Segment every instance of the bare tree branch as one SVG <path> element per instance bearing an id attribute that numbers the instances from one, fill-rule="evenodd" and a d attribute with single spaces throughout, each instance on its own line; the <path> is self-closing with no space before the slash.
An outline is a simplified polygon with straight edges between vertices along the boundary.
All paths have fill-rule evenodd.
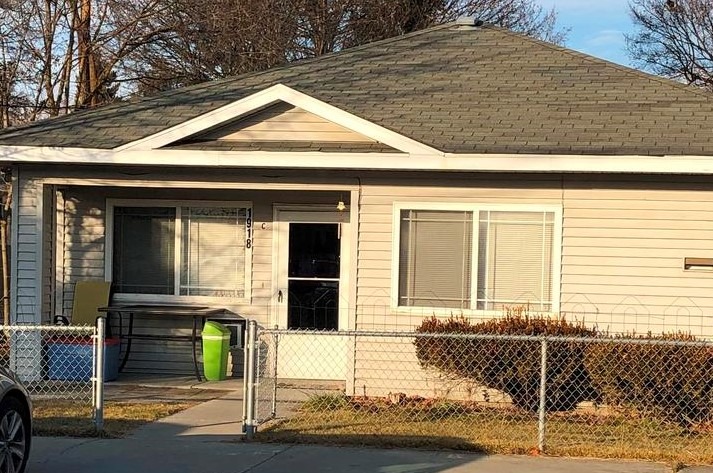
<path id="1" fill-rule="evenodd" d="M 655 73 L 679 80 L 689 84 L 713 90 L 713 2 L 706 0 L 632 0 L 630 6 L 632 18 L 637 28 L 635 33 L 627 36 L 627 46 L 631 57 L 638 65 Z"/>

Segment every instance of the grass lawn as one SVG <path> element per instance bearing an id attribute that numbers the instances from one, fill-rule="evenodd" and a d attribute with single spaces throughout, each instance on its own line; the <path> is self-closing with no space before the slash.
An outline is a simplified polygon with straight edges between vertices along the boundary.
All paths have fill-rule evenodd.
<path id="1" fill-rule="evenodd" d="M 415 409 L 396 405 L 367 409 L 341 402 L 322 405 L 318 410 L 313 402 L 307 401 L 292 416 L 259 430 L 257 438 L 263 441 L 365 445 L 387 447 L 446 448 L 486 453 L 525 454 L 537 452 L 537 416 L 512 409 L 483 409 L 477 412 L 459 412 L 443 408 Z M 545 453 L 560 456 L 639 459 L 689 464 L 713 464 L 713 429 L 697 432 L 684 431 L 680 427 L 648 420 L 592 413 L 553 414 L 548 421 Z"/>
<path id="2" fill-rule="evenodd" d="M 167 403 L 163 402 L 145 403 L 120 402 L 110 401 L 105 404 L 104 415 L 104 432 L 99 433 L 94 429 L 91 407 L 81 403 L 61 401 L 34 401 L 33 406 L 34 435 L 41 436 L 100 437 L 121 437 L 140 426 L 186 409 L 197 404 L 199 402 L 183 402 Z"/>

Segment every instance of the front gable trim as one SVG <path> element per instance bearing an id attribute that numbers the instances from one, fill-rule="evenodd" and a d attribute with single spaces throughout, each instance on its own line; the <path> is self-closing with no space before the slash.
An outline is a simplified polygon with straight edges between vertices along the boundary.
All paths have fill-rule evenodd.
<path id="1" fill-rule="evenodd" d="M 259 92 L 155 134 L 115 148 L 116 152 L 127 151 L 143 151 L 157 149 L 197 134 L 280 101 L 286 102 L 315 115 L 405 153 L 419 155 L 443 156 L 442 152 L 345 111 L 281 84 L 277 84 Z"/>

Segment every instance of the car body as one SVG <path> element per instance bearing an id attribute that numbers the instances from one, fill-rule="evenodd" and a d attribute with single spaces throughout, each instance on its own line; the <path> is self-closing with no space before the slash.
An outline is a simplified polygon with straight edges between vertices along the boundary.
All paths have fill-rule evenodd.
<path id="1" fill-rule="evenodd" d="M 32 429 L 32 406 L 29 393 L 15 375 L 6 368 L 0 367 L 0 473 L 21 473 L 25 470 L 30 452 Z"/>

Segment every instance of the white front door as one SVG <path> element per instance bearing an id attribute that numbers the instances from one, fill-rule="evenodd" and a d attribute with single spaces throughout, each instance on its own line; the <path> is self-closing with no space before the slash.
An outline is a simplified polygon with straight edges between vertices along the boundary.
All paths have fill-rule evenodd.
<path id="1" fill-rule="evenodd" d="M 350 252 L 348 212 L 340 213 L 331 208 L 319 208 L 298 209 L 275 207 L 276 288 L 274 305 L 275 323 L 279 328 L 295 330 L 331 332 L 323 334 L 308 333 L 281 337 L 279 346 L 278 377 L 304 379 L 324 379 L 345 380 L 348 348 L 345 337 L 331 335 L 336 331 L 348 328 L 349 260 Z"/>

